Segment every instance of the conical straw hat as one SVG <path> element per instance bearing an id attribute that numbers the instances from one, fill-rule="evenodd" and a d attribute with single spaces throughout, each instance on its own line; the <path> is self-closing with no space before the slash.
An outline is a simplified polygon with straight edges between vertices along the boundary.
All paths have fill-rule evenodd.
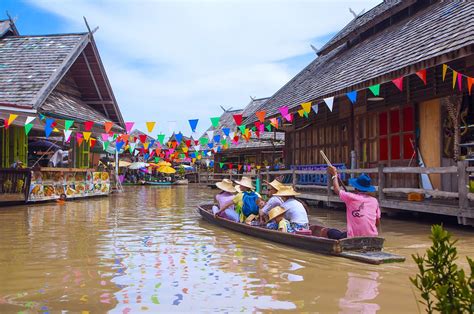
<path id="1" fill-rule="evenodd" d="M 275 179 L 276 180 L 274 180 L 270 182 L 266 181 L 267 183 L 268 184 L 278 191 L 279 190 L 283 187 L 285 187 L 285 185 L 280 182 L 279 181 Z"/>
<path id="2" fill-rule="evenodd" d="M 241 177 L 243 178 L 239 181 L 235 181 L 236 184 L 249 188 L 253 190 L 256 188 L 253 185 L 251 178 L 247 177 Z"/>
<path id="3" fill-rule="evenodd" d="M 277 206 L 275 207 L 269 211 L 269 221 L 270 221 L 283 214 L 288 210 L 280 206 Z"/>
<path id="4" fill-rule="evenodd" d="M 297 192 L 292 188 L 294 187 L 288 186 L 283 186 L 278 192 L 273 195 L 280 196 L 296 196 L 301 194 Z"/>
<path id="5" fill-rule="evenodd" d="M 230 180 L 228 179 L 224 179 L 220 182 L 217 182 L 216 185 L 219 189 L 226 192 L 233 193 L 237 192 L 237 191 Z"/>

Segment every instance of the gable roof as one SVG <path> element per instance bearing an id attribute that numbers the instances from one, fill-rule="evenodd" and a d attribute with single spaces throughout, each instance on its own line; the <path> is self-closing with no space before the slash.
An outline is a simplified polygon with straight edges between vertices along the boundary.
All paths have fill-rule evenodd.
<path id="1" fill-rule="evenodd" d="M 11 20 L 0 20 L 0 38 L 7 35 L 19 35 L 14 23 L 13 24 Z"/>
<path id="2" fill-rule="evenodd" d="M 274 94 L 264 105 L 268 116 L 277 114 L 279 107 L 286 106 L 293 110 L 302 103 L 310 101 L 319 101 L 326 97 L 342 95 L 347 92 L 366 88 L 372 85 L 387 82 L 394 78 L 413 73 L 420 69 L 435 66 L 459 58 L 459 54 L 464 47 L 473 50 L 474 40 L 474 5 L 468 2 L 453 2 L 447 1 L 436 3 L 410 17 L 359 43 L 350 49 L 346 49 L 343 45 L 317 58 Z M 254 116 L 248 123 L 256 121 Z"/>
<path id="3" fill-rule="evenodd" d="M 242 113 L 244 119 L 251 116 L 255 114 L 269 98 L 270 97 L 266 97 L 264 98 L 258 98 L 252 99 L 249 103 L 244 109 Z"/>

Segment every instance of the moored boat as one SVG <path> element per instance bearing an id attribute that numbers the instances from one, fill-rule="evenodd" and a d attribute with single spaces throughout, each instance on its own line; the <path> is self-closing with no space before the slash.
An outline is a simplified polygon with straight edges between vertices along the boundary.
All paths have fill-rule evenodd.
<path id="1" fill-rule="evenodd" d="M 371 264 L 378 264 L 394 262 L 403 262 L 405 257 L 389 253 L 383 251 L 384 238 L 380 237 L 356 237 L 339 240 L 335 240 L 317 236 L 321 227 L 319 226 L 311 226 L 312 235 L 308 235 L 289 233 L 285 233 L 261 227 L 248 225 L 244 223 L 238 223 L 220 217 L 216 217 L 212 212 L 210 204 L 198 205 L 199 212 L 203 219 L 213 224 L 220 226 L 249 235 L 267 240 L 319 253 L 344 257 Z"/>
<path id="2" fill-rule="evenodd" d="M 173 183 L 176 185 L 187 185 L 189 184 L 189 180 L 187 179 L 181 179 L 177 180 Z"/>
<path id="3" fill-rule="evenodd" d="M 167 181 L 160 182 L 156 181 L 146 181 L 145 180 L 144 185 L 154 185 L 165 186 L 169 186 L 173 184 L 173 182 Z"/>

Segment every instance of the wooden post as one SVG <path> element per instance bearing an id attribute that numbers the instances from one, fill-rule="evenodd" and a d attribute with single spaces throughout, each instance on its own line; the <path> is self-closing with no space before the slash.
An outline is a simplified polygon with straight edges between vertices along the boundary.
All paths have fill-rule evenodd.
<path id="1" fill-rule="evenodd" d="M 383 164 L 379 164 L 378 167 L 378 197 L 379 201 L 384 200 L 385 198 L 385 194 L 384 196 L 383 190 L 385 186 L 385 176 L 383 172 L 384 165 Z"/>
<path id="2" fill-rule="evenodd" d="M 293 169 L 292 172 L 292 186 L 294 189 L 297 183 L 297 179 L 296 172 L 295 174 L 296 169 Z"/>
<path id="3" fill-rule="evenodd" d="M 263 192 L 262 191 L 261 186 L 261 182 L 262 178 L 261 171 L 259 170 L 257 170 L 257 174 L 256 187 L 256 191 L 259 193 Z"/>
<path id="4" fill-rule="evenodd" d="M 458 167 L 458 182 L 459 204 L 459 209 L 462 211 L 468 209 L 469 205 L 468 194 L 467 184 L 468 180 L 467 167 L 467 161 L 463 160 L 464 161 L 458 161 L 457 165 Z"/>

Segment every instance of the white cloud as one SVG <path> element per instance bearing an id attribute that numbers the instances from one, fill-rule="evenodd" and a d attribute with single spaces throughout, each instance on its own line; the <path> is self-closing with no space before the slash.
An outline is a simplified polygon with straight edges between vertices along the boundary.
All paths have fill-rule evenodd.
<path id="1" fill-rule="evenodd" d="M 349 6 L 357 12 L 364 8 L 369 9 L 380 1 L 373 0 L 361 1 L 245 1 L 144 1 L 47 0 L 32 2 L 37 6 L 62 17 L 79 31 L 84 29 L 82 16 L 86 16 L 90 24 L 101 26 L 95 37 L 110 80 L 125 119 L 129 121 L 136 121 L 138 127 L 144 130 L 144 121 L 158 121 L 158 129 L 168 131 L 167 121 L 178 120 L 177 128 L 189 133 L 188 119 L 200 118 L 199 130 L 206 128 L 210 125 L 209 117 L 222 114 L 219 105 L 238 108 L 248 103 L 250 95 L 260 97 L 270 96 L 299 71 L 279 61 L 313 52 L 308 44 L 321 45 L 313 40 L 337 31 L 350 21 Z"/>

